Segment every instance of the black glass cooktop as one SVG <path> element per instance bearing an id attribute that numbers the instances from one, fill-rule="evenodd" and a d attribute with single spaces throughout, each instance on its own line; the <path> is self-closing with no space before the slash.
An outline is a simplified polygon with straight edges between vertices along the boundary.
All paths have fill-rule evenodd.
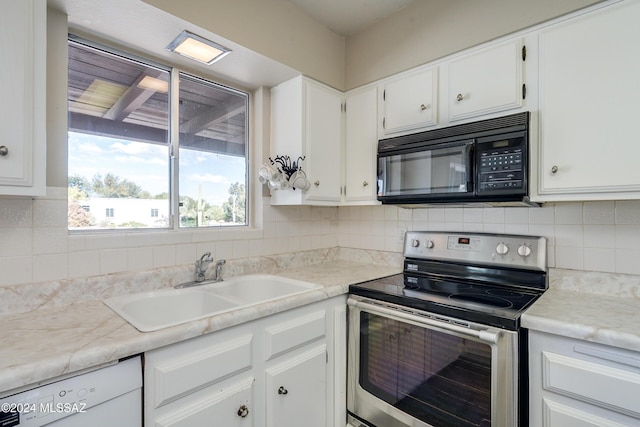
<path id="1" fill-rule="evenodd" d="M 541 295 L 540 291 L 525 289 L 497 287 L 489 284 L 482 284 L 463 281 L 446 280 L 410 274 L 399 274 L 388 277 L 350 286 L 350 293 L 401 305 L 424 311 L 511 330 L 518 330 L 520 323 L 520 317 L 523 311 L 528 307 Z"/>

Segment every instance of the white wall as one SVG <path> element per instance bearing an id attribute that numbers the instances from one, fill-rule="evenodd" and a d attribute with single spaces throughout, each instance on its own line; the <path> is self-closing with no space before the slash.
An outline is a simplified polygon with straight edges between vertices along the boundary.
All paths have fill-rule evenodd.
<path id="1" fill-rule="evenodd" d="M 287 0 L 194 0 L 186 1 L 164 0 L 143 0 L 147 3 L 239 44 L 245 47 L 282 63 L 338 89 L 344 89 L 345 54 L 345 42 L 344 37 L 332 32 L 309 17 Z"/>
<path id="2" fill-rule="evenodd" d="M 597 0 L 440 0 L 421 1 L 418 0 L 391 16 L 348 38 L 346 42 L 346 88 L 350 89 L 429 62 L 467 48 L 551 19 L 601 1 Z"/>
<path id="3" fill-rule="evenodd" d="M 24 283 L 52 281 L 181 265 L 191 265 L 203 252 L 212 251 L 217 258 L 234 259 L 278 254 L 337 246 L 381 251 L 402 252 L 401 235 L 407 230 L 436 230 L 505 233 L 540 235 L 548 238 L 549 267 L 632 274 L 640 274 L 640 251 L 637 244 L 640 239 L 640 201 L 593 202 L 548 204 L 541 208 L 441 208 L 405 209 L 391 206 L 341 207 L 271 207 L 265 198 L 263 227 L 251 230 L 224 227 L 199 230 L 68 235 L 66 223 L 66 188 L 50 188 L 48 197 L 35 199 L 0 198 L 0 286 Z"/>

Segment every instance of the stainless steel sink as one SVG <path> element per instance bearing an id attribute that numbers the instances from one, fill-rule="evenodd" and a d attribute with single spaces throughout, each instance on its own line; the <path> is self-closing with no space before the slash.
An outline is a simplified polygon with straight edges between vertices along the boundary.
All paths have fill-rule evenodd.
<path id="1" fill-rule="evenodd" d="M 182 289 L 168 289 L 113 297 L 105 300 L 105 304 L 140 331 L 149 332 L 216 315 L 257 304 L 299 294 L 321 288 L 321 285 L 272 275 L 247 275 L 230 278 L 222 282 L 204 284 L 197 287 Z"/>

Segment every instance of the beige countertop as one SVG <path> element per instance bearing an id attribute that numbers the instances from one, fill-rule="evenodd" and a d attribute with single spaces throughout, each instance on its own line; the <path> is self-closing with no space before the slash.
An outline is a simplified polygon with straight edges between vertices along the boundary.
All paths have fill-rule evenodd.
<path id="1" fill-rule="evenodd" d="M 282 265 L 276 270 L 268 273 L 321 284 L 323 288 L 295 296 L 289 297 L 152 332 L 141 333 L 108 308 L 101 300 L 87 301 L 63 305 L 47 305 L 30 311 L 0 316 L 0 393 L 68 374 L 114 362 L 119 359 L 290 309 L 346 293 L 349 285 L 387 276 L 401 272 L 401 266 L 372 259 L 353 261 L 328 261 L 312 265 L 292 266 Z M 563 270 L 550 270 L 550 289 L 522 316 L 522 326 L 530 329 L 632 350 L 640 352 L 640 276 L 621 275 Z"/>
<path id="2" fill-rule="evenodd" d="M 598 343 L 640 352 L 640 276 L 563 270 L 552 270 L 550 276 L 550 287 L 537 302 L 522 315 L 522 326 L 529 329 Z"/>
<path id="3" fill-rule="evenodd" d="M 324 288 L 289 297 L 152 332 L 141 333 L 106 306 L 102 301 L 90 301 L 63 306 L 50 307 L 17 314 L 11 314 L 0 317 L 2 326 L 0 333 L 0 393 L 70 373 L 116 361 L 121 358 L 136 354 L 286 310 L 346 293 L 350 285 L 402 272 L 400 267 L 344 261 L 333 261 L 294 268 L 287 268 L 270 273 L 324 285 Z"/>

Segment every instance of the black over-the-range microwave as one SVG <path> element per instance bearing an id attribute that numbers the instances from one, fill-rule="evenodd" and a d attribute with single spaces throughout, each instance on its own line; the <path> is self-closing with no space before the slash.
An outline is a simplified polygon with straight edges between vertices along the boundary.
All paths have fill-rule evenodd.
<path id="1" fill-rule="evenodd" d="M 528 191 L 529 161 L 529 111 L 516 114 L 379 140 L 377 159 L 377 198 L 384 204 L 412 205 L 418 204 L 461 203 L 480 203 L 488 205 L 535 205 L 529 202 Z"/>

